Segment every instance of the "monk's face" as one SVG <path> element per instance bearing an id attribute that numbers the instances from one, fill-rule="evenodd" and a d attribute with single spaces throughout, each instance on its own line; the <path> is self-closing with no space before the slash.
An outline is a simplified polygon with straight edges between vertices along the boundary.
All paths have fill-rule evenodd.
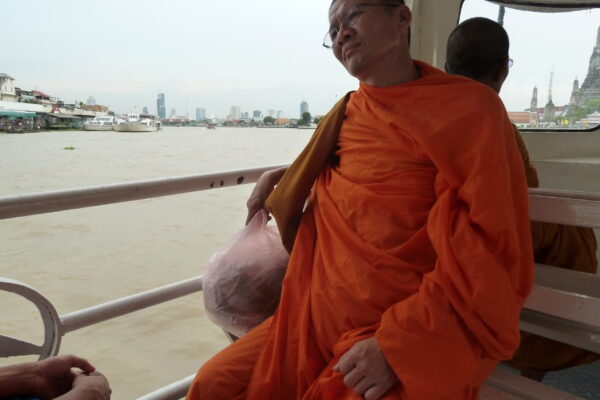
<path id="1" fill-rule="evenodd" d="M 335 56 L 353 76 L 364 82 L 376 80 L 381 76 L 396 73 L 398 66 L 398 58 L 408 54 L 408 30 L 411 19 L 411 13 L 406 5 L 397 5 L 394 1 L 376 0 L 337 0 L 331 7 L 329 12 L 330 34 L 333 44 L 333 52 Z"/>

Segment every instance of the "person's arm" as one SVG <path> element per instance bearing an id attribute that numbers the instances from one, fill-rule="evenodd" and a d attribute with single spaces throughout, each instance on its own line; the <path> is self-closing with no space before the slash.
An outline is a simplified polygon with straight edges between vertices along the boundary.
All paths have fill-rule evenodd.
<path id="1" fill-rule="evenodd" d="M 6 397 L 25 396 L 32 393 L 34 383 L 38 378 L 38 377 L 35 371 L 35 363 L 21 363 L 0 368 L 0 397 Z"/>
<path id="2" fill-rule="evenodd" d="M 72 389 L 68 392 L 61 396 L 56 398 L 56 400 L 109 400 L 112 392 L 107 379 L 101 374 L 96 372 L 91 374 L 79 374 L 74 378 Z"/>
<path id="3" fill-rule="evenodd" d="M 256 213 L 263 209 L 266 200 L 272 192 L 274 188 L 281 179 L 287 170 L 286 166 L 281 168 L 267 171 L 262 174 L 258 180 L 247 202 L 248 214 L 247 213 L 246 225 L 250 222 Z"/>
<path id="4" fill-rule="evenodd" d="M 4 397 L 28 396 L 33 397 L 38 397 L 42 399 L 52 399 L 66 392 L 71 389 L 75 376 L 71 369 L 78 368 L 87 373 L 91 373 L 96 370 L 88 361 L 82 358 L 71 355 L 65 355 L 50 358 L 36 362 L 18 364 L 0 368 L 0 394 Z"/>

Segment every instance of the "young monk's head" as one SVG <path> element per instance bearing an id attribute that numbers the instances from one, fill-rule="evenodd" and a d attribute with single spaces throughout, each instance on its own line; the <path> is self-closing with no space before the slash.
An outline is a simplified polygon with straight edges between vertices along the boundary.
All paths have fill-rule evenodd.
<path id="1" fill-rule="evenodd" d="M 478 17 L 464 21 L 455 28 L 450 35 L 447 44 L 447 51 L 445 68 L 449 74 L 462 75 L 481 82 L 489 86 L 497 92 L 499 92 L 508 74 L 509 63 L 513 63 L 509 58 L 509 39 L 507 33 L 501 25 L 489 19 Z"/>
<path id="2" fill-rule="evenodd" d="M 386 86 L 408 80 L 405 76 L 413 67 L 408 44 L 409 29 L 412 15 L 409 8 L 405 5 L 403 0 L 333 0 L 329 10 L 329 18 L 330 28 L 324 44 L 331 48 L 335 56 L 348 71 L 352 75 L 361 81 L 376 86 Z"/>

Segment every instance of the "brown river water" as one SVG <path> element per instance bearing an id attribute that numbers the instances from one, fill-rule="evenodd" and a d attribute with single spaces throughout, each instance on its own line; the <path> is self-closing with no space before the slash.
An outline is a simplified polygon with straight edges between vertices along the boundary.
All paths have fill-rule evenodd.
<path id="1" fill-rule="evenodd" d="M 245 203 L 253 185 L 242 186 L 5 220 L 0 221 L 0 277 L 19 280 L 35 288 L 53 303 L 60 315 L 167 284 L 199 275 L 211 254 L 244 224 Z M 23 194 L 282 164 L 291 162 L 307 142 L 313 130 L 242 128 L 168 128 L 150 133 L 102 132 L 53 132 L 16 135 L 0 134 L 0 197 Z M 111 381 L 114 400 L 131 400 L 194 373 L 200 365 L 228 343 L 222 331 L 204 316 L 201 294 L 196 294 L 69 333 L 63 337 L 60 353 L 74 353 L 88 358 Z M 31 304 L 14 295 L 0 292 L 2 326 L 0 334 L 42 344 L 43 327 L 39 314 Z M 35 359 L 35 357 L 0 359 L 0 365 Z"/>

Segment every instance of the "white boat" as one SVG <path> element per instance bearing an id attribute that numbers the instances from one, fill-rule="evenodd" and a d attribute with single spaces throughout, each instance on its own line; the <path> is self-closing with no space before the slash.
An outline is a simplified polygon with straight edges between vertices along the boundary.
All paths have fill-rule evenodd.
<path id="1" fill-rule="evenodd" d="M 116 121 L 115 117 L 111 116 L 97 116 L 91 120 L 84 123 L 84 129 L 90 131 L 108 131 L 113 130 Z"/>
<path id="2" fill-rule="evenodd" d="M 115 126 L 115 130 L 121 132 L 150 132 L 157 131 L 160 127 L 160 123 L 155 116 L 143 114 L 127 114 L 123 119 L 117 120 L 117 124 Z"/>

